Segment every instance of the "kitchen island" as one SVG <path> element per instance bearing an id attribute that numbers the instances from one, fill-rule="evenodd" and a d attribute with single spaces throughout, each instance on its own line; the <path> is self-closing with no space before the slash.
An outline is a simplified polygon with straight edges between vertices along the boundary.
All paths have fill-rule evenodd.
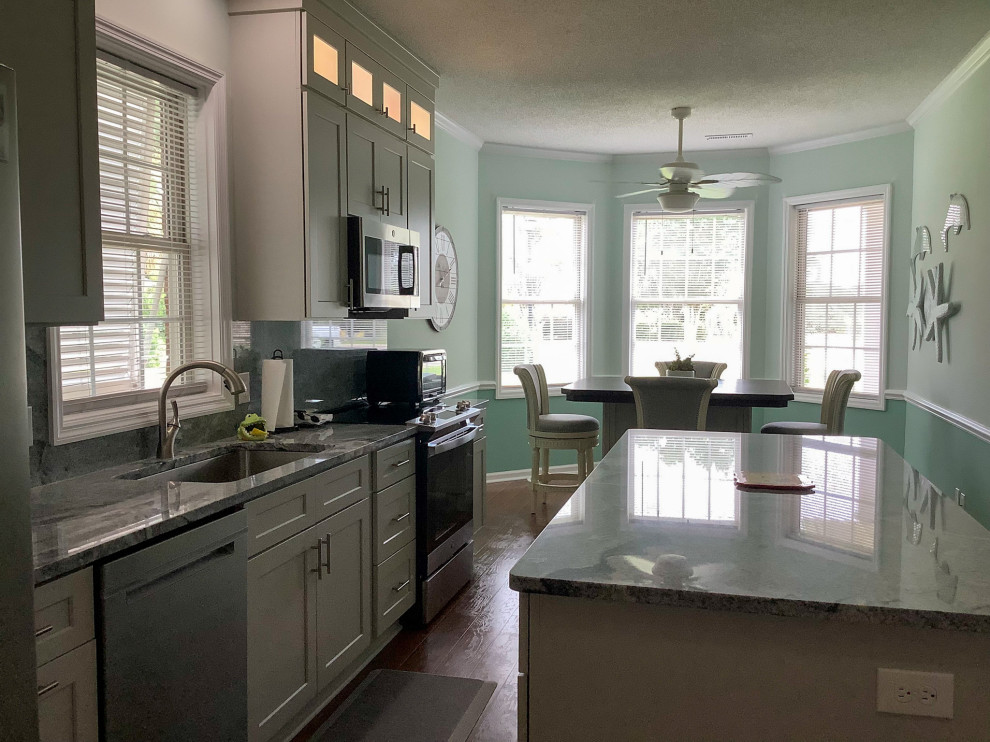
<path id="1" fill-rule="evenodd" d="M 985 739 L 990 701 L 990 533 L 877 439 L 631 430 L 617 444 L 512 569 L 509 586 L 520 593 L 520 740 L 664 739 Z M 952 720 L 878 712 L 878 667 L 954 674 L 954 686 L 937 688 L 943 704 L 953 690 Z M 737 471 L 803 473 L 817 484 L 812 493 L 741 492 L 732 479 Z"/>

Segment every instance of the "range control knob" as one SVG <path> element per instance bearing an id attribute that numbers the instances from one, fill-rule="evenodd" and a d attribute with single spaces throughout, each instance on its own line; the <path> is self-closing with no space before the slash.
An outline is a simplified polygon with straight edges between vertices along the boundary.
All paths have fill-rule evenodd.
<path id="1" fill-rule="evenodd" d="M 464 412 L 471 408 L 470 402 L 467 400 L 460 400 L 456 405 L 456 412 Z"/>

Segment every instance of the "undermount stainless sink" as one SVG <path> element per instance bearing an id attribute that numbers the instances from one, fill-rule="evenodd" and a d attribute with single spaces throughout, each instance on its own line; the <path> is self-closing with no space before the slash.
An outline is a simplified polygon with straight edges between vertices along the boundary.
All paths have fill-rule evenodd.
<path id="1" fill-rule="evenodd" d="M 118 478 L 138 480 L 153 477 L 171 481 L 177 481 L 207 483 L 224 483 L 235 482 L 317 454 L 321 449 L 315 446 L 313 450 L 281 450 L 236 448 L 216 456 L 163 470 L 158 465 L 123 474 Z"/>

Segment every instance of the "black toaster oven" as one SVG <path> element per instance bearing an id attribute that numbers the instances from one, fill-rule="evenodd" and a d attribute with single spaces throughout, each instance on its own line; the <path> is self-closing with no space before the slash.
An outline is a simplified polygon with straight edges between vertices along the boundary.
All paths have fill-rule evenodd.
<path id="1" fill-rule="evenodd" d="M 367 353 L 367 363 L 366 376 L 368 401 L 370 405 L 393 404 L 419 407 L 436 402 L 446 393 L 446 351 L 442 350 L 372 350 Z"/>

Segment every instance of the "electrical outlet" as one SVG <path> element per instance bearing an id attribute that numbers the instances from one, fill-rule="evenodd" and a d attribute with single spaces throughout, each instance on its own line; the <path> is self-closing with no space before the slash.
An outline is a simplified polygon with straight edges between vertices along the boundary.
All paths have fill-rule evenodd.
<path id="1" fill-rule="evenodd" d="M 954 711 L 954 676 L 949 673 L 922 672 L 884 668 L 878 668 L 877 679 L 877 711 L 886 713 L 927 716 L 952 719 Z"/>

